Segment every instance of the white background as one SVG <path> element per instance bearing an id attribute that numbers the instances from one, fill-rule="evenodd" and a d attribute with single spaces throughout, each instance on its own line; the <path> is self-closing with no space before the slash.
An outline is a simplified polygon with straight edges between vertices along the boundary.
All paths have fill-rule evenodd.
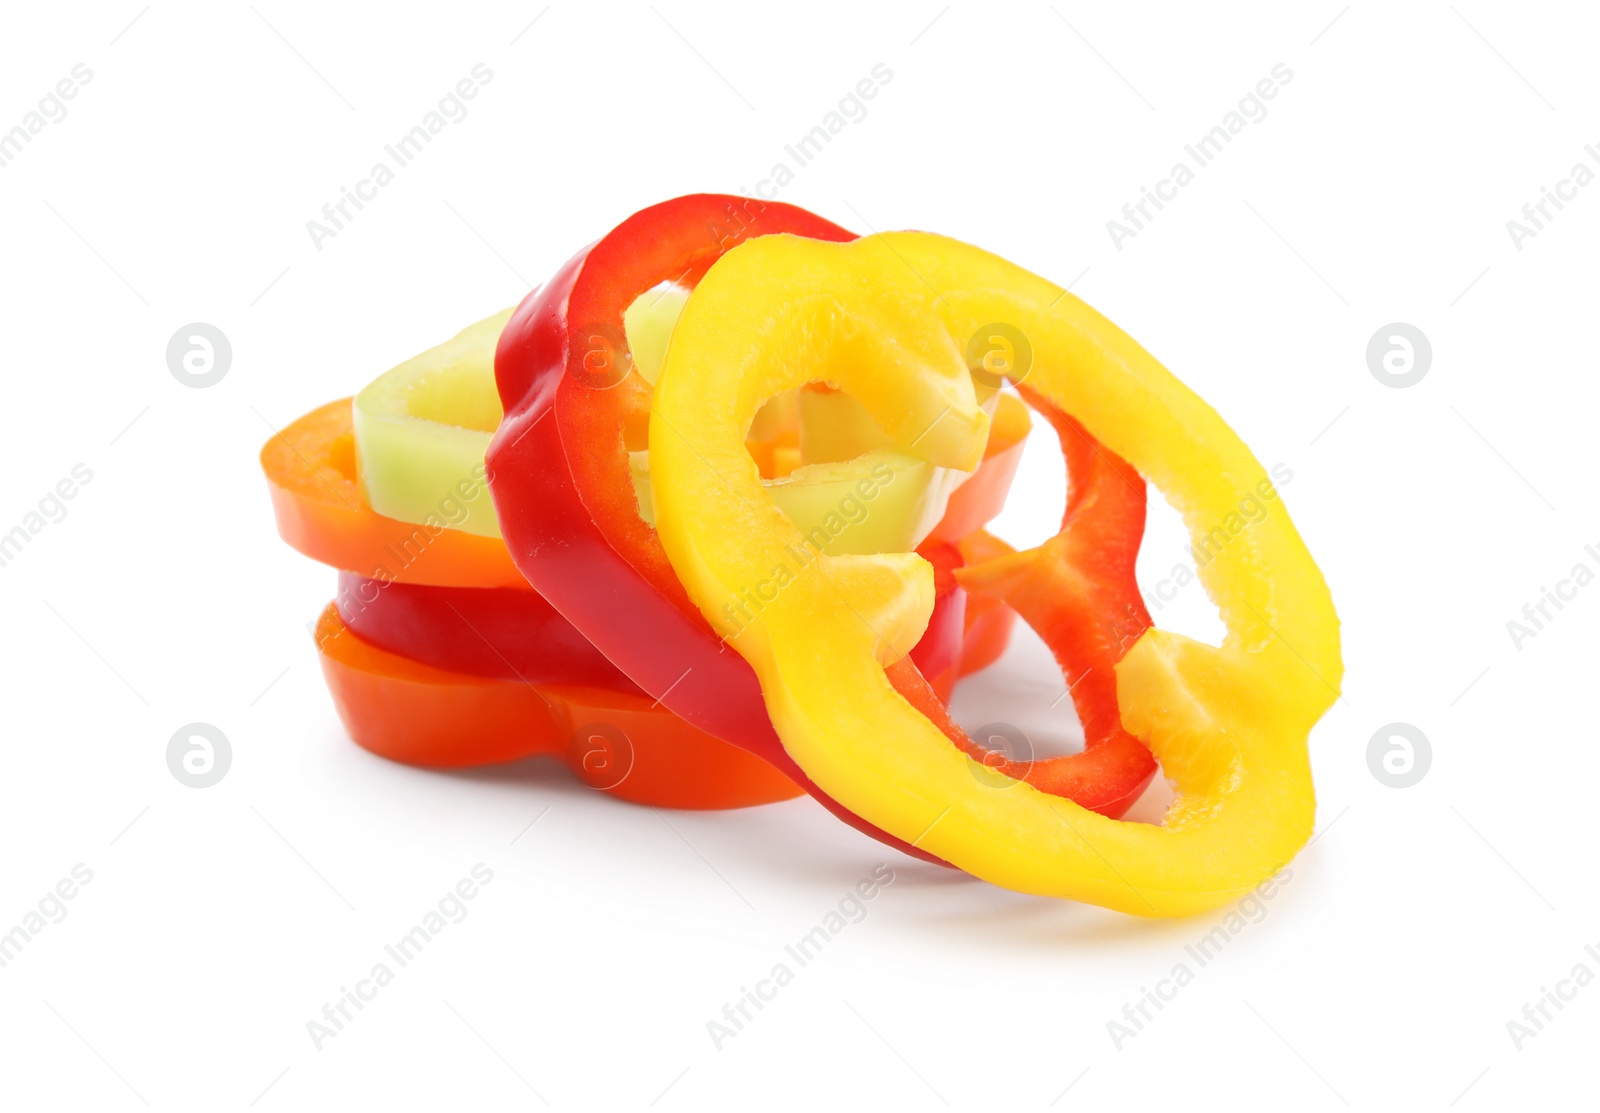
<path id="1" fill-rule="evenodd" d="M 0 1103 L 8 1108 L 219 1109 L 630 1107 L 1088 1107 L 1499 1108 L 1590 1093 L 1600 988 L 1587 987 L 1518 1051 L 1506 1025 L 1600 943 L 1594 869 L 1596 586 L 1516 649 L 1505 626 L 1600 541 L 1593 503 L 1596 184 L 1517 251 L 1505 226 L 1600 141 L 1594 17 L 1575 6 L 1320 3 L 1302 6 L 810 4 L 786 10 L 520 4 L 360 10 L 282 1 L 185 5 L 11 5 L 0 24 L 0 129 L 9 129 L 79 62 L 94 78 L 0 174 L 0 294 L 6 343 L 0 533 L 81 462 L 94 478 L 1 574 L 7 773 L 0 788 L 0 930 L 8 929 L 80 861 L 94 879 L 0 976 Z M 1264 462 L 1294 470 L 1282 494 L 1330 583 L 1344 623 L 1345 693 L 1311 737 L 1322 833 L 1256 922 L 1120 1050 L 1106 1028 L 1223 916 L 1159 923 L 1017 895 L 897 857 L 805 800 L 731 814 L 659 814 L 594 796 L 552 766 L 446 775 L 387 765 L 347 741 L 326 695 L 305 625 L 332 594 L 334 575 L 278 542 L 255 452 L 280 425 L 518 298 L 574 251 L 638 207 L 687 191 L 750 189 L 880 61 L 894 79 L 780 196 L 859 230 L 923 227 L 973 241 L 1067 284 L 1130 331 L 1223 413 Z M 457 923 L 320 1052 L 305 1027 L 479 861 L 495 876 Z M 319 252 L 304 227 L 480 61 L 495 74 L 469 110 Z M 705 1026 L 882 861 L 896 881 L 740 1035 L 716 1050 Z M 1280 62 L 1295 75 L 1256 122 L 1120 252 L 1105 227 Z M 1037 436 L 999 532 L 1026 543 L 1051 533 L 1061 500 L 1059 456 Z M 163 756 L 171 733 L 195 720 L 217 724 L 235 750 L 229 776 L 203 792 L 176 783 Z M 209 390 L 180 386 L 164 363 L 169 336 L 194 320 L 218 325 L 234 347 L 231 371 Z M 1409 390 L 1380 385 L 1365 365 L 1368 338 L 1398 320 L 1432 339 L 1432 369 Z M 1367 769 L 1368 739 L 1397 720 L 1432 740 L 1433 767 L 1415 788 L 1385 788 Z M 1019 642 L 1020 675 L 975 682 L 1018 723 L 1042 720 L 1060 685 Z M 1155 505 L 1142 570 L 1156 580 L 1183 557 L 1175 514 Z M 1191 634 L 1218 628 L 1194 585 L 1156 619 Z"/>

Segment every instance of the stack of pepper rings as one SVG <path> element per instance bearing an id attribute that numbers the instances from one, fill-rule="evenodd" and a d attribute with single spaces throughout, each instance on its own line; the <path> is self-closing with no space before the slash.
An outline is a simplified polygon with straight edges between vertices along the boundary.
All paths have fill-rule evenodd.
<path id="1" fill-rule="evenodd" d="M 1154 916 L 1191 914 L 1236 899 L 1286 864 L 1309 838 L 1314 810 L 1306 737 L 1335 697 L 1342 673 L 1337 621 L 1327 587 L 1286 514 L 1263 519 L 1200 571 L 1228 630 L 1219 648 L 1152 627 L 1134 576 L 1150 480 L 1201 536 L 1267 480 L 1263 468 L 1220 418 L 1121 330 L 1061 288 L 982 250 L 925 232 L 856 235 L 792 205 L 696 194 L 643 209 L 574 257 L 528 298 L 284 428 L 261 451 L 280 534 L 295 549 L 340 570 L 338 594 L 316 624 L 316 644 L 333 701 L 352 739 L 380 756 L 417 765 L 457 768 L 552 753 L 588 785 L 630 802 L 680 808 L 733 808 L 810 795 L 844 821 L 903 852 L 1015 889 Z M 1019 613 L 1052 649 L 1086 735 L 1082 753 L 1023 761 L 974 741 L 946 713 L 953 684 L 1001 656 Z M 1069 497 L 1058 534 L 1022 553 L 983 530 L 1002 508 L 1031 425 L 1030 408 L 1052 426 L 1066 458 Z M 1161 825 L 1121 820 L 1159 765 L 1177 793 Z"/>

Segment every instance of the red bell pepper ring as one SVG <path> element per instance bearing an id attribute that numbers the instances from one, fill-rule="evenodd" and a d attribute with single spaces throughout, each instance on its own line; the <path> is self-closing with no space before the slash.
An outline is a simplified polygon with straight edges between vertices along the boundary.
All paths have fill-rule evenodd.
<path id="1" fill-rule="evenodd" d="M 913 697 L 903 669 L 890 673 L 898 689 L 948 733 L 960 748 L 1000 775 L 1028 782 L 1041 791 L 1065 797 L 1114 819 L 1122 815 L 1145 789 L 1158 767 L 1145 745 L 1123 728 L 1117 699 L 1115 665 L 1152 622 L 1135 579 L 1135 563 L 1146 520 L 1146 485 L 1136 470 L 1092 440 L 1081 424 L 1023 385 L 1022 395 L 1057 430 L 1068 470 L 1068 498 L 1058 535 L 1029 552 L 1002 554 L 955 570 L 954 577 L 972 593 L 1002 600 L 1028 622 L 1050 647 L 1061 668 L 1086 738 L 1083 752 L 1034 761 L 1031 754 L 1005 754 L 974 742 L 939 709 Z"/>
<path id="2" fill-rule="evenodd" d="M 963 674 L 967 594 L 959 585 L 953 573 L 961 566 L 962 556 L 957 546 L 942 542 L 926 542 L 917 550 L 935 566 L 935 604 L 926 630 L 907 658 L 943 699 L 948 700 L 956 680 Z"/>
<path id="3" fill-rule="evenodd" d="M 637 684 L 695 727 L 766 759 L 849 824 L 918 858 L 938 860 L 865 822 L 820 791 L 789 756 L 769 720 L 755 674 L 739 655 L 728 650 L 683 590 L 654 531 L 639 515 L 627 453 L 647 447 L 652 386 L 631 368 L 622 314 L 640 294 L 666 281 L 692 287 L 719 257 L 747 239 L 778 232 L 841 242 L 856 235 L 793 205 L 706 193 L 678 198 L 641 210 L 577 255 L 519 305 L 500 338 L 494 363 L 504 416 L 487 453 L 490 488 L 505 541 L 517 566 L 534 588 Z"/>
<path id="4" fill-rule="evenodd" d="M 344 624 L 367 643 L 440 669 L 483 677 L 522 681 L 529 684 L 554 683 L 578 684 L 638 694 L 641 690 L 535 591 L 510 588 L 439 587 L 387 582 L 341 571 L 335 605 Z"/>
<path id="5" fill-rule="evenodd" d="M 979 671 L 998 661 L 1008 646 L 1017 616 L 1014 610 L 997 597 L 976 592 L 967 592 L 961 653 L 957 675 L 963 677 Z M 1016 551 L 1012 546 L 981 529 L 965 537 L 957 545 L 963 565 L 979 564 Z"/>
<path id="6" fill-rule="evenodd" d="M 530 685 L 571 684 L 639 695 L 641 690 L 535 590 L 439 587 L 381 581 L 342 571 L 334 604 L 343 623 L 366 643 L 432 667 L 479 677 L 520 681 Z M 932 618 L 911 659 L 945 697 L 966 659 L 963 643 L 966 593 L 959 588 L 953 574 L 962 559 L 956 547 L 937 543 L 920 550 L 941 569 Z"/>

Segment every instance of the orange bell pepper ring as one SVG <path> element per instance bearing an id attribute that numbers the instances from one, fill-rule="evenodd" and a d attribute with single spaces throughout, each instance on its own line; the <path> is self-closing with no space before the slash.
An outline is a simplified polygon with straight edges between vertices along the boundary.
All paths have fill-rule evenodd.
<path id="1" fill-rule="evenodd" d="M 364 748 L 384 758 L 413 765 L 452 768 L 507 762 L 540 754 L 558 757 L 589 787 L 632 803 L 680 809 L 730 809 L 790 799 L 802 794 L 801 788 L 762 759 L 698 730 L 642 693 L 573 684 L 540 684 L 452 672 L 399 655 L 364 641 L 345 626 L 333 604 L 326 606 L 315 629 L 322 670 L 338 714 L 352 738 Z"/>
<path id="2" fill-rule="evenodd" d="M 743 434 L 764 399 L 816 380 L 856 396 L 899 447 L 939 464 L 971 471 L 982 457 L 988 424 L 962 356 L 971 337 L 1001 321 L 1028 339 L 1032 360 L 1005 369 L 1163 492 L 1197 541 L 1263 496 L 1267 472 L 1220 417 L 1115 325 L 1060 287 L 980 249 L 927 233 L 886 233 L 842 244 L 771 235 L 735 247 L 711 268 L 683 310 L 656 387 L 649 446 L 659 533 L 672 566 L 701 613 L 753 667 L 783 747 L 823 791 L 880 828 L 997 885 L 1152 916 L 1186 915 L 1234 901 L 1288 862 L 1310 837 L 1315 808 L 1307 745 L 1309 731 L 1336 697 L 1342 676 L 1338 623 L 1326 583 L 1285 512 L 1262 518 L 1199 571 L 1228 631 L 1220 648 L 1149 626 L 1139 631 L 1113 667 L 1122 728 L 1149 747 L 1178 792 L 1162 826 L 1113 820 L 975 759 L 898 689 L 887 673 L 916 641 L 932 610 L 933 569 L 916 554 L 819 555 L 800 562 L 800 534 L 764 492 Z M 757 581 L 783 585 L 754 622 L 732 629 L 725 605 Z M 1034 572 L 1030 590 L 1071 593 L 1073 577 L 1041 578 Z"/>
<path id="3" fill-rule="evenodd" d="M 374 579 L 404 583 L 459 587 L 504 587 L 531 590 L 500 539 L 455 530 L 445 508 L 429 523 L 408 523 L 380 515 L 372 509 L 358 481 L 350 398 L 328 403 L 295 420 L 270 439 L 261 450 L 260 463 L 267 478 L 279 534 L 291 547 L 318 561 Z M 489 498 L 486 480 L 478 497 Z"/>

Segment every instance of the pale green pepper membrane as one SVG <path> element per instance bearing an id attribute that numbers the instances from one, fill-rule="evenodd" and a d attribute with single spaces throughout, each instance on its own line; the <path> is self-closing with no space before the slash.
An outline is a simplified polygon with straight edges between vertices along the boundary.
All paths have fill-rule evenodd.
<path id="1" fill-rule="evenodd" d="M 503 413 L 494 376 L 494 348 L 513 310 L 507 309 L 466 328 L 450 340 L 401 363 L 371 382 L 353 400 L 353 424 L 358 472 L 366 498 L 376 513 L 404 522 L 448 521 L 457 530 L 497 538 L 501 531 L 486 484 L 484 457 Z M 831 554 L 911 551 L 943 517 L 948 497 L 970 475 L 896 450 L 860 404 L 844 394 L 802 394 L 798 405 L 802 464 L 786 476 L 762 481 L 778 506 L 820 550 Z M 640 295 L 624 314 L 625 332 L 637 371 L 654 384 L 675 325 L 691 293 L 668 284 Z M 630 453 L 631 475 L 643 521 L 655 524 L 647 451 Z"/>

